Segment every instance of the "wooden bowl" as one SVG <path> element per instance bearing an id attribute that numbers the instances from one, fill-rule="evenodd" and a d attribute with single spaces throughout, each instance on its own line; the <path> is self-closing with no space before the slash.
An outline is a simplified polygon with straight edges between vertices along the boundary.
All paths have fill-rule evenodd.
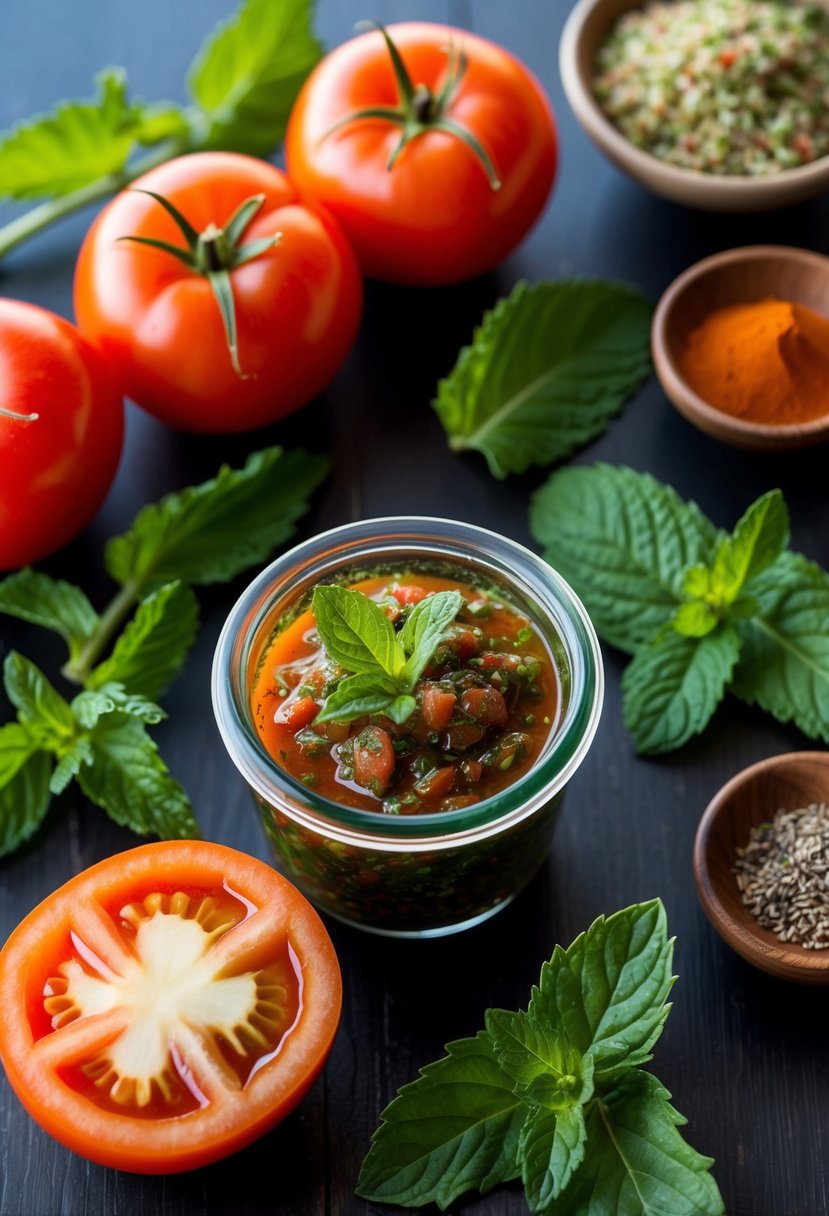
<path id="1" fill-rule="evenodd" d="M 807 422 L 772 426 L 734 417 L 707 403 L 690 388 L 679 370 L 679 357 L 690 332 L 718 307 L 757 302 L 773 297 L 804 305 L 829 318 L 829 258 L 810 251 L 783 246 L 748 246 L 718 254 L 696 263 L 676 279 L 661 297 L 652 321 L 651 344 L 656 371 L 667 397 L 686 419 L 710 435 L 732 445 L 750 449 L 789 449 L 817 444 L 829 438 L 829 401 L 825 415 Z"/>
<path id="2" fill-rule="evenodd" d="M 720 936 L 746 961 L 779 978 L 814 985 L 829 984 L 829 949 L 809 950 L 797 944 L 780 942 L 774 933 L 761 928 L 743 903 L 732 868 L 737 858 L 736 849 L 747 845 L 751 828 L 772 819 L 780 808 L 799 809 L 815 802 L 829 802 L 829 752 L 800 752 L 776 756 L 744 769 L 719 790 L 705 811 L 697 831 L 693 857 L 695 883 L 704 911 Z"/>
<path id="3" fill-rule="evenodd" d="M 743 212 L 769 210 L 799 202 L 829 188 L 829 157 L 767 177 L 750 177 L 739 175 L 719 175 L 680 168 L 666 163 L 634 146 L 605 115 L 593 95 L 592 84 L 596 54 L 615 20 L 625 11 L 639 6 L 642 0 L 578 0 L 566 23 L 560 45 L 560 70 L 565 93 L 577 119 L 586 132 L 610 160 L 630 176 L 655 193 L 689 206 L 721 212 Z M 818 0 L 828 8 L 829 0 Z"/>

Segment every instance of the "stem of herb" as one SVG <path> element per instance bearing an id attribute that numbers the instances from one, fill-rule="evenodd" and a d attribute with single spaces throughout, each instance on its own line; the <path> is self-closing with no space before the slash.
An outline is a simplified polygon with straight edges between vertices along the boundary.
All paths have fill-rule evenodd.
<path id="1" fill-rule="evenodd" d="M 132 581 L 125 584 L 111 601 L 102 615 L 95 631 L 88 640 L 76 658 L 63 666 L 62 675 L 71 682 L 83 685 L 118 630 L 141 592 L 141 585 Z"/>

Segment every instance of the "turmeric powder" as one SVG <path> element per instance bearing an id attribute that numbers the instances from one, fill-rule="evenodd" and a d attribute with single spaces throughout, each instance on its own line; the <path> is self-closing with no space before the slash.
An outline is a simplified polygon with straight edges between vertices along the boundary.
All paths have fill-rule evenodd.
<path id="1" fill-rule="evenodd" d="M 690 334 L 678 362 L 688 385 L 707 403 L 735 417 L 768 425 L 799 424 L 829 413 L 829 319 L 802 305 L 772 298 L 758 303 L 729 306 L 715 310 Z"/>

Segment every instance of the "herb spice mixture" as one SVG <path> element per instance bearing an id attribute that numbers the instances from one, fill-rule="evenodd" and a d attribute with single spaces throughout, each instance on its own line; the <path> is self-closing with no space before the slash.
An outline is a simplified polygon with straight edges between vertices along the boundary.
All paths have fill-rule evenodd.
<path id="1" fill-rule="evenodd" d="M 605 113 L 634 145 L 664 161 L 682 168 L 717 174 L 768 176 L 815 161 L 829 152 L 829 14 L 819 6 L 771 0 L 680 0 L 672 3 L 656 2 L 622 15 L 597 55 L 594 94 Z"/>
<path id="2" fill-rule="evenodd" d="M 772 821 L 753 827 L 747 847 L 737 850 L 738 858 L 734 871 L 743 902 L 761 926 L 775 933 L 780 941 L 796 943 L 808 949 L 829 948 L 829 806 L 825 803 L 816 803 L 798 810 L 779 810 Z"/>

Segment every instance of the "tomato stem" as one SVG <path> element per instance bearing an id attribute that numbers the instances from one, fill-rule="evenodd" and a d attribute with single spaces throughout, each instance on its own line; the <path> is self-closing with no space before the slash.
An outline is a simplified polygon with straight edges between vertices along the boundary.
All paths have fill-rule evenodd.
<path id="1" fill-rule="evenodd" d="M 39 419 L 39 414 L 35 412 L 24 414 L 0 406 L 0 417 L 7 417 L 16 421 L 29 422 Z"/>
<path id="2" fill-rule="evenodd" d="M 101 616 L 97 627 L 74 660 L 67 662 L 61 670 L 61 674 L 72 683 L 84 685 L 88 679 L 91 672 L 118 631 L 143 590 L 142 584 L 129 580 L 119 591 L 111 601 Z"/>
<path id="3" fill-rule="evenodd" d="M 385 40 L 398 89 L 399 99 L 397 107 L 387 106 L 367 107 L 353 112 L 340 119 L 324 133 L 323 140 L 338 130 L 353 123 L 371 120 L 385 121 L 402 128 L 400 138 L 388 158 L 386 168 L 391 171 L 405 147 L 416 138 L 431 131 L 439 131 L 464 142 L 482 166 L 492 191 L 500 189 L 501 181 L 485 147 L 470 130 L 447 116 L 468 67 L 467 56 L 450 42 L 444 81 L 437 95 L 425 84 L 414 85 L 399 50 L 384 26 L 378 22 L 360 22 L 356 28 L 377 30 Z"/>
<path id="4" fill-rule="evenodd" d="M 100 201 L 128 186 L 131 182 L 151 169 L 188 150 L 188 141 L 183 139 L 168 142 L 152 154 L 134 161 L 131 166 L 120 172 L 106 175 L 87 185 L 58 198 L 40 204 L 0 228 L 0 260 L 16 247 L 44 230 L 52 224 L 92 203 Z"/>

